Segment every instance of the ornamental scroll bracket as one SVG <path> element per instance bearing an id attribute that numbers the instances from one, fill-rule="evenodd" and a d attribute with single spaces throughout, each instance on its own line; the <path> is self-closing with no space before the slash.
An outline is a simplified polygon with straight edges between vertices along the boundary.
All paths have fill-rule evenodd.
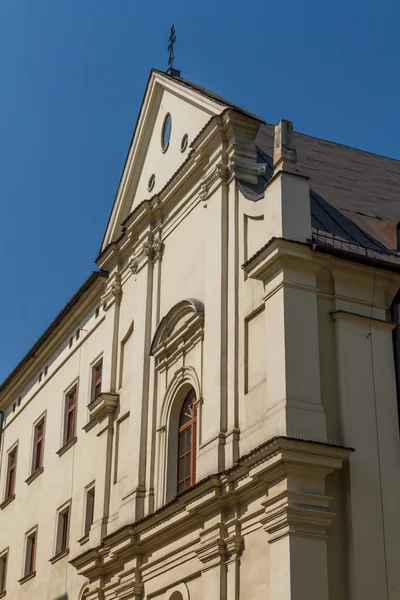
<path id="1" fill-rule="evenodd" d="M 130 258 L 128 262 L 128 266 L 132 274 L 137 274 L 141 267 L 145 265 L 148 261 L 155 262 L 161 259 L 163 254 L 164 248 L 165 246 L 160 237 L 155 239 L 149 239 L 144 242 L 137 253 Z"/>
<path id="2" fill-rule="evenodd" d="M 107 286 L 105 291 L 101 298 L 101 303 L 105 311 L 109 309 L 115 303 L 120 304 L 122 297 L 122 290 L 121 279 L 119 273 L 117 273 Z"/>
<path id="3" fill-rule="evenodd" d="M 199 193 L 199 198 L 202 202 L 207 200 L 214 183 L 219 182 L 223 183 L 227 183 L 230 177 L 231 173 L 230 167 L 228 165 L 225 158 L 216 165 L 214 169 L 203 178 Z"/>

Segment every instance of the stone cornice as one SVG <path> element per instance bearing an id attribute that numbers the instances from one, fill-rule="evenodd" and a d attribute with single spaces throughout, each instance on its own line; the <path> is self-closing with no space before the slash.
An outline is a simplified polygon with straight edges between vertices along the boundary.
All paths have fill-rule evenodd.
<path id="1" fill-rule="evenodd" d="M 296 268 L 314 273 L 318 272 L 323 265 L 323 261 L 321 261 L 319 256 L 315 255 L 307 244 L 292 241 L 281 238 L 273 238 L 262 248 L 251 257 L 242 267 L 250 278 L 266 281 L 272 275 L 282 268 L 286 266 L 293 268 L 293 261 L 296 260 Z"/>
<path id="2" fill-rule="evenodd" d="M 395 323 L 371 317 L 370 315 L 359 314 L 343 310 L 337 310 L 330 313 L 331 317 L 334 321 L 338 320 L 355 321 L 360 320 L 365 323 L 365 322 L 369 322 L 376 326 L 382 327 L 386 329 L 392 330 L 396 327 Z"/>
<path id="3" fill-rule="evenodd" d="M 178 529 L 183 532 L 197 522 L 199 526 L 206 517 L 243 499 L 251 497 L 288 474 L 305 475 L 319 480 L 334 470 L 340 469 L 351 449 L 322 443 L 281 437 L 277 437 L 255 449 L 247 455 L 240 458 L 234 467 L 205 479 L 194 486 L 154 513 L 130 525 L 125 526 L 105 537 L 100 546 L 72 559 L 71 564 L 77 568 L 80 574 L 90 577 L 95 573 L 111 572 L 115 569 L 114 564 L 123 558 L 137 556 L 156 548 L 167 542 Z M 240 537 L 231 540 L 227 546 L 219 542 L 221 535 L 209 537 L 210 546 L 206 537 L 198 548 L 198 555 L 204 563 L 209 564 L 226 552 L 240 552 Z M 320 515 L 322 502 L 326 502 L 325 497 L 306 513 L 317 527 L 318 522 L 325 522 L 329 515 Z M 298 498 L 292 494 L 289 498 L 297 511 L 305 497 Z M 315 501 L 312 494 L 306 501 L 311 506 Z M 265 521 L 264 526 L 273 528 Z M 280 500 L 275 497 L 275 504 Z"/>

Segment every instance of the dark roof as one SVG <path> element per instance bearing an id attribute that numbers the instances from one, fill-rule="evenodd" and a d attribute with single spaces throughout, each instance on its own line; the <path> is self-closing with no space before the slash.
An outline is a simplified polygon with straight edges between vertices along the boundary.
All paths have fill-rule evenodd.
<path id="1" fill-rule="evenodd" d="M 329 234 L 347 242 L 378 252 L 393 252 L 397 247 L 396 227 L 400 219 L 400 161 L 295 132 L 294 139 L 298 160 L 296 167 L 301 174 L 309 177 L 312 224 L 315 232 Z M 272 161 L 274 128 L 270 125 L 261 125 L 256 141 L 259 152 L 259 161 L 268 163 L 266 175 L 260 179 L 258 186 L 241 185 L 242 190 L 248 198 L 255 200 L 259 198 L 272 174 Z"/>

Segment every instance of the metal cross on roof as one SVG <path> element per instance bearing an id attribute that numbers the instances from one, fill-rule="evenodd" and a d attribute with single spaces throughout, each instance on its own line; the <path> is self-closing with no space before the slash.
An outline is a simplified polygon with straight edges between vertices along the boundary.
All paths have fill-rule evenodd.
<path id="1" fill-rule="evenodd" d="M 169 43 L 168 47 L 169 55 L 169 59 L 168 63 L 171 70 L 173 67 L 173 61 L 175 57 L 174 54 L 174 44 L 176 40 L 175 29 L 174 25 L 172 25 L 170 31 Z"/>

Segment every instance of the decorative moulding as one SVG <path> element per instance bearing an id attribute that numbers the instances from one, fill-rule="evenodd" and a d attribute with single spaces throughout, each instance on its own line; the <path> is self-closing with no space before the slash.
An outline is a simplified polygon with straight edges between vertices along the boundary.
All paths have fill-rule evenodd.
<path id="1" fill-rule="evenodd" d="M 76 436 L 72 438 L 61 447 L 56 453 L 60 457 L 72 447 L 77 441 L 77 437 Z"/>
<path id="2" fill-rule="evenodd" d="M 32 572 L 26 575 L 19 580 L 18 581 L 21 585 L 25 583 L 36 576 L 36 571 L 32 571 Z"/>
<path id="3" fill-rule="evenodd" d="M 58 553 L 49 560 L 50 563 L 53 564 L 57 562 L 69 554 L 69 548 L 67 548 Z"/>
<path id="4" fill-rule="evenodd" d="M 29 485 L 44 471 L 44 467 L 42 466 L 41 466 L 32 473 L 25 481 L 26 484 Z"/>
<path id="5" fill-rule="evenodd" d="M 181 595 L 182 599 L 183 600 L 190 600 L 190 597 L 188 589 L 185 583 L 182 582 L 182 583 L 169 589 L 165 594 L 163 600 L 170 600 L 175 593 L 179 593 Z"/>
<path id="6" fill-rule="evenodd" d="M 149 236 L 130 258 L 128 262 L 128 266 L 132 274 L 137 274 L 140 269 L 150 261 L 155 262 L 162 258 L 163 252 L 165 247 L 163 241 L 159 238 L 153 239 Z"/>
<path id="7" fill-rule="evenodd" d="M 116 408 L 118 403 L 119 395 L 114 393 L 109 392 L 107 393 L 103 393 L 93 402 L 88 405 L 89 411 L 90 411 L 91 419 L 95 419 L 99 421 L 105 416 L 114 412 Z"/>
<path id="8" fill-rule="evenodd" d="M 81 545 L 83 545 L 89 541 L 89 534 L 86 534 L 78 540 L 78 543 Z"/>
<path id="9" fill-rule="evenodd" d="M 81 428 L 84 429 L 86 433 L 90 431 L 96 425 L 97 421 L 97 419 L 92 416 L 91 416 L 90 420 Z"/>
<path id="10" fill-rule="evenodd" d="M 1 505 L 0 503 L 0 509 L 2 510 L 6 508 L 15 498 L 15 494 L 12 494 L 5 499 Z"/>
<path id="11" fill-rule="evenodd" d="M 202 302 L 195 299 L 187 298 L 175 304 L 161 321 L 154 335 L 150 351 L 150 354 L 156 358 L 157 364 L 157 368 L 160 369 L 172 362 L 182 353 L 186 351 L 196 343 L 203 338 L 204 318 L 204 306 Z"/>

